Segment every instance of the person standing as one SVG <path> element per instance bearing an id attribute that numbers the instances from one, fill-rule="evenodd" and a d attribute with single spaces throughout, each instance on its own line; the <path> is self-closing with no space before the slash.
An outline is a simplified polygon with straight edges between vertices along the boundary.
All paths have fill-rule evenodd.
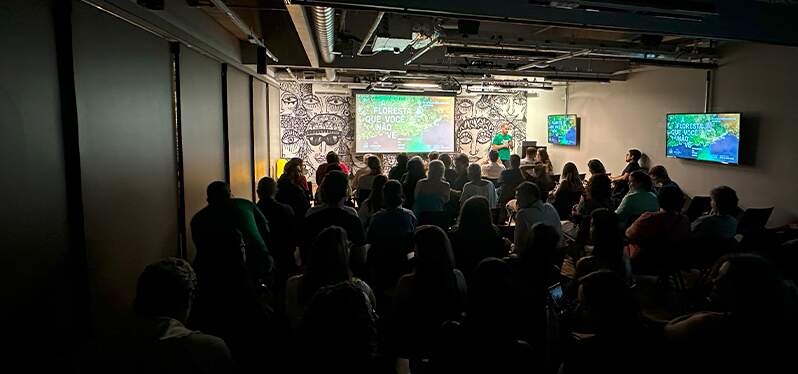
<path id="1" fill-rule="evenodd" d="M 499 158 L 506 168 L 510 168 L 510 163 L 509 163 L 511 151 L 513 147 L 513 137 L 509 133 L 509 124 L 503 121 L 500 125 L 500 132 L 494 136 L 491 147 L 491 150 L 496 150 L 499 154 Z"/>

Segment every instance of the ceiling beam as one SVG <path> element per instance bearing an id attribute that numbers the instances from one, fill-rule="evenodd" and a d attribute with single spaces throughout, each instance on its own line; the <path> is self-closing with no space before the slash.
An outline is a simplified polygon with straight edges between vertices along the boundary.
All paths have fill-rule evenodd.
<path id="1" fill-rule="evenodd" d="M 285 4 L 306 54 L 311 67 L 318 68 L 319 66 L 319 56 L 313 34 L 313 30 L 311 26 L 306 13 L 304 7 L 297 5 Z"/>

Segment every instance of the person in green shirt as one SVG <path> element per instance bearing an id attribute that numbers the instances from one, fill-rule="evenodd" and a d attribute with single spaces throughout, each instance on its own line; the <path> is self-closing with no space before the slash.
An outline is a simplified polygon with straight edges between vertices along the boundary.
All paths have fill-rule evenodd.
<path id="1" fill-rule="evenodd" d="M 513 147 L 513 139 L 512 135 L 508 134 L 509 128 L 509 124 L 506 122 L 502 122 L 500 125 L 500 133 L 496 134 L 492 142 L 491 149 L 496 150 L 499 154 L 499 158 L 505 166 L 507 168 L 509 168 L 509 163 L 511 151 Z"/>

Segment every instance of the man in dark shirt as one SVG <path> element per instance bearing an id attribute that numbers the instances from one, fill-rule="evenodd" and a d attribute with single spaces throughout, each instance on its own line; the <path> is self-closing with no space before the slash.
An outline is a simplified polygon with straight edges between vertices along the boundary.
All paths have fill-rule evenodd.
<path id="1" fill-rule="evenodd" d="M 396 156 L 397 164 L 389 170 L 388 178 L 394 180 L 401 180 L 402 176 L 407 172 L 407 164 L 409 159 L 407 154 L 401 153 Z"/>
<path id="2" fill-rule="evenodd" d="M 288 205 L 277 202 L 275 198 L 277 187 L 275 180 L 269 177 L 264 177 L 258 182 L 257 193 L 259 199 L 257 205 L 261 212 L 266 218 L 268 222 L 271 236 L 271 240 L 268 244 L 275 259 L 276 265 L 281 274 L 286 275 L 296 270 L 296 263 L 294 259 L 294 252 L 296 248 L 296 238 L 295 227 L 297 223 L 293 209 Z"/>
<path id="3" fill-rule="evenodd" d="M 453 182 L 450 183 L 452 190 L 462 191 L 463 187 L 469 181 L 467 171 L 469 164 L 469 157 L 463 154 L 459 154 L 455 159 L 455 167 L 456 177 Z"/>
<path id="4" fill-rule="evenodd" d="M 659 191 L 663 188 L 667 186 L 672 186 L 680 189 L 678 185 L 672 180 L 670 178 L 667 171 L 664 166 L 658 165 L 651 168 L 649 174 L 653 182 L 653 187 L 652 191 L 659 196 Z"/>
<path id="5" fill-rule="evenodd" d="M 633 172 L 641 169 L 639 161 L 643 154 L 637 149 L 629 149 L 625 156 L 625 161 L 627 164 L 619 176 L 611 177 L 611 179 L 614 185 L 613 194 L 613 199 L 621 199 L 629 190 L 629 177 Z"/>
<path id="6" fill-rule="evenodd" d="M 451 156 L 447 153 L 442 153 L 439 158 L 444 164 L 445 168 L 444 177 L 445 180 L 450 183 L 454 182 L 457 177 L 457 173 L 452 167 L 452 160 Z"/>
<path id="7" fill-rule="evenodd" d="M 269 281 L 273 270 L 273 259 L 267 248 L 266 243 L 270 240 L 268 224 L 267 220 L 254 203 L 248 200 L 239 198 L 233 198 L 228 184 L 222 181 L 214 181 L 207 188 L 207 196 L 208 206 L 197 212 L 191 221 L 192 238 L 197 249 L 197 257 L 195 262 L 202 262 L 203 252 L 209 253 L 217 249 L 212 247 L 218 234 L 233 229 L 238 230 L 241 234 L 246 248 L 244 253 L 245 263 L 254 281 Z"/>
<path id="8" fill-rule="evenodd" d="M 519 155 L 510 155 L 510 169 L 502 171 L 498 182 L 499 186 L 499 202 L 500 206 L 504 206 L 509 201 L 515 197 L 515 191 L 517 186 L 525 180 L 520 170 L 520 165 L 521 159 Z"/>

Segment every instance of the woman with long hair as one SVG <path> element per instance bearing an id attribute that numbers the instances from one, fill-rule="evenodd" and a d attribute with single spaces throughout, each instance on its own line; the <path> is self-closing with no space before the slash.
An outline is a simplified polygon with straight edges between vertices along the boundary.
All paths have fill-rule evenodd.
<path id="1" fill-rule="evenodd" d="M 566 220 L 570 218 L 574 206 L 578 204 L 584 192 L 584 188 L 576 166 L 573 162 L 569 162 L 564 165 L 559 184 L 555 190 L 551 199 L 552 203 L 557 210 L 562 220 Z"/>
<path id="2" fill-rule="evenodd" d="M 383 188 L 388 179 L 385 175 L 377 175 L 373 180 L 370 190 L 371 192 L 368 198 L 360 204 L 358 214 L 364 226 L 364 229 L 367 229 L 371 217 L 377 212 L 384 208 L 383 199 Z"/>
<path id="3" fill-rule="evenodd" d="M 372 185 L 376 177 L 383 174 L 382 169 L 382 164 L 379 158 L 373 155 L 366 155 L 366 161 L 367 167 L 359 170 L 356 173 L 353 182 L 353 186 L 356 190 L 356 199 L 358 204 L 362 204 L 370 195 L 372 192 Z"/>
<path id="4" fill-rule="evenodd" d="M 415 190 L 418 182 L 426 177 L 426 174 L 423 161 L 420 157 L 416 156 L 408 160 L 407 173 L 402 177 L 403 189 L 405 196 L 404 207 L 409 209 L 413 208 L 415 201 Z"/>
<path id="5" fill-rule="evenodd" d="M 488 200 L 481 196 L 473 196 L 464 202 L 461 208 L 457 224 L 451 232 L 450 236 L 457 267 L 469 278 L 478 263 L 482 260 L 489 257 L 501 258 L 507 255 L 509 251 L 508 245 L 503 238 L 497 226 L 493 224 L 492 216 Z"/>
<path id="6" fill-rule="evenodd" d="M 277 181 L 277 193 L 275 198 L 278 202 L 289 205 L 294 211 L 296 217 L 300 220 L 304 218 L 305 214 L 310 207 L 310 203 L 307 192 L 302 185 L 303 176 L 301 170 L 301 163 L 294 160 L 298 159 L 291 159 L 286 163 L 283 173 Z"/>
<path id="7" fill-rule="evenodd" d="M 542 164 L 545 168 L 545 172 L 550 175 L 553 174 L 553 166 L 551 162 L 550 158 L 545 148 L 541 148 L 537 150 L 536 160 L 538 164 Z"/>

